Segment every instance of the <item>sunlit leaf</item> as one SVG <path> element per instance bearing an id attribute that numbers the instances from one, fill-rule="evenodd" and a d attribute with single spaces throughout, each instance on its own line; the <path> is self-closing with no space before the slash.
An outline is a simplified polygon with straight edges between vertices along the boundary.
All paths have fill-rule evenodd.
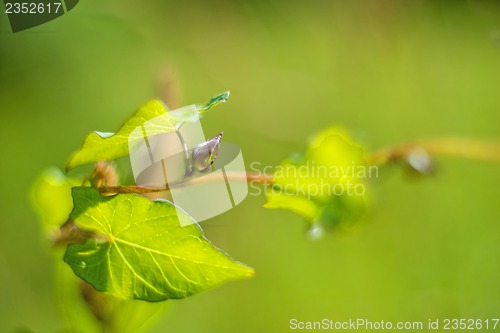
<path id="1" fill-rule="evenodd" d="M 154 119 L 154 121 L 148 124 L 148 135 L 167 133 L 175 130 L 177 125 L 181 122 L 198 120 L 198 113 L 203 113 L 221 103 L 225 102 L 229 97 L 229 92 L 225 92 L 214 97 L 204 106 L 199 108 L 194 105 L 169 112 L 165 104 L 158 100 L 153 100 L 149 102 L 135 113 L 132 117 L 128 119 L 116 133 L 104 132 L 92 132 L 87 136 L 81 149 L 75 152 L 66 166 L 66 171 L 80 165 L 96 162 L 102 160 L 113 160 L 124 156 L 129 153 L 129 145 L 144 139 L 142 131 L 133 131 L 137 128 Z"/>
<path id="2" fill-rule="evenodd" d="M 100 236 L 85 243 L 70 245 L 65 255 L 64 259 L 72 268 L 76 275 L 87 281 L 99 291 L 104 291 L 127 298 L 140 299 L 148 301 L 160 301 L 172 298 L 181 298 L 201 292 L 226 281 L 253 276 L 253 270 L 243 264 L 236 261 L 212 245 L 203 235 L 202 231 L 189 215 L 182 212 L 178 214 L 175 206 L 165 201 L 152 201 L 135 194 L 122 194 L 111 197 L 103 197 L 93 188 L 73 188 L 74 208 L 70 216 L 80 228 L 98 233 Z M 183 219 L 190 219 L 191 224 L 181 227 L 178 222 Z"/>
<path id="3" fill-rule="evenodd" d="M 304 155 L 294 157 L 284 161 L 276 168 L 273 177 L 273 186 L 266 189 L 267 202 L 264 207 L 288 209 L 304 217 L 313 225 L 319 225 L 327 229 L 333 228 L 344 222 L 348 222 L 358 219 L 364 211 L 366 191 L 365 182 L 371 176 L 370 169 L 366 165 L 363 148 L 351 139 L 348 134 L 338 128 L 330 128 L 317 134 L 312 140 L 308 149 Z"/>
<path id="4" fill-rule="evenodd" d="M 128 119 L 116 133 L 112 133 L 92 132 L 86 137 L 82 148 L 73 154 L 65 169 L 69 170 L 79 165 L 96 162 L 100 160 L 112 160 L 124 156 L 128 154 L 128 147 L 129 137 L 132 132 L 147 121 L 164 114 L 164 125 L 158 130 L 171 131 L 175 129 L 175 121 L 168 116 L 167 109 L 165 105 L 160 100 L 152 100 L 136 112 L 132 117 Z"/>

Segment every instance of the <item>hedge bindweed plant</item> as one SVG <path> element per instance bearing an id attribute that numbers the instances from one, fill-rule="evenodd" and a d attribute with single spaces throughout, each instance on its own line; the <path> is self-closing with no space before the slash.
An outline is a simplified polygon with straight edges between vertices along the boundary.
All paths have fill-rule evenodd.
<path id="1" fill-rule="evenodd" d="M 56 168 L 49 169 L 42 173 L 34 187 L 34 200 L 44 227 L 51 235 L 56 249 L 65 249 L 64 261 L 75 274 L 62 281 L 71 288 L 77 284 L 81 307 L 72 306 L 64 311 L 81 313 L 68 314 L 73 331 L 87 331 L 80 326 L 84 311 L 92 316 L 94 322 L 86 325 L 100 332 L 132 332 L 144 328 L 143 324 L 157 308 L 147 304 L 188 297 L 232 280 L 250 278 L 255 273 L 252 268 L 236 260 L 212 244 L 204 235 L 200 226 L 191 216 L 177 209 L 174 204 L 166 200 L 153 200 L 147 197 L 156 192 L 169 191 L 168 187 L 161 188 L 118 184 L 119 175 L 110 161 L 129 155 L 128 139 L 133 130 L 153 118 L 162 116 L 164 120 L 157 131 L 164 134 L 175 130 L 181 122 L 193 116 L 189 113 L 172 115 L 161 101 L 153 100 L 141 108 L 114 133 L 93 132 L 87 136 L 82 147 L 71 156 L 66 168 L 66 172 L 83 165 L 95 163 L 93 171 L 86 177 L 69 176 Z M 316 134 L 303 154 L 294 154 L 274 169 L 272 174 L 261 172 L 252 165 L 250 173 L 228 174 L 232 180 L 248 182 L 251 187 L 260 186 L 267 197 L 264 207 L 290 210 L 304 217 L 309 225 L 309 236 L 316 239 L 324 233 L 352 223 L 359 219 L 366 209 L 367 194 L 366 185 L 379 176 L 377 167 L 396 162 L 420 174 L 432 172 L 432 155 L 442 154 L 500 162 L 500 144 L 456 138 L 423 140 L 396 146 L 368 154 L 362 145 L 354 141 L 346 131 L 338 127 L 330 127 Z M 205 106 L 198 106 L 194 112 L 204 113 L 228 99 L 229 92 L 214 96 Z M 180 219 L 188 222 L 180 225 Z"/>

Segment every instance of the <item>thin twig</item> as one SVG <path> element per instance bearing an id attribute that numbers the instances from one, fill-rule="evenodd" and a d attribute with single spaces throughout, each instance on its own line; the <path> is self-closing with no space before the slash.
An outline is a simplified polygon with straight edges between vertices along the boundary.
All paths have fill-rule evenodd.
<path id="1" fill-rule="evenodd" d="M 445 138 L 425 139 L 403 144 L 393 146 L 376 151 L 368 157 L 368 164 L 373 165 L 381 165 L 407 158 L 409 155 L 417 150 L 423 150 L 430 155 L 439 155 L 448 156 L 494 162 L 500 162 L 500 142 L 488 141 L 474 139 L 452 138 Z"/>
<path id="2" fill-rule="evenodd" d="M 135 193 L 140 194 L 160 192 L 168 191 L 172 189 L 199 184 L 225 181 L 224 176 L 220 173 L 211 173 L 202 177 L 194 178 L 188 181 L 174 184 L 164 184 L 160 186 L 139 186 L 135 185 L 127 186 L 104 186 L 97 188 L 101 194 L 112 194 Z M 272 183 L 272 177 L 264 174 L 237 172 L 226 172 L 226 176 L 229 181 L 235 181 L 252 183 L 263 184 L 268 184 Z"/>
<path id="3" fill-rule="evenodd" d="M 500 142 L 485 141 L 473 139 L 455 138 L 437 138 L 433 139 L 425 139 L 393 146 L 376 151 L 370 155 L 367 160 L 369 165 L 382 165 L 408 158 L 408 156 L 417 150 L 423 150 L 431 155 L 441 155 L 495 162 L 500 162 Z M 219 173 L 211 173 L 198 178 L 194 178 L 184 182 L 173 184 L 165 184 L 158 186 L 139 186 L 135 185 L 125 186 L 104 186 L 98 187 L 99 192 L 103 194 L 114 194 L 133 193 L 142 194 L 168 191 L 175 188 L 179 188 L 190 185 L 224 181 L 224 176 Z M 227 180 L 261 184 L 272 184 L 272 176 L 258 173 L 232 172 L 226 172 Z"/>

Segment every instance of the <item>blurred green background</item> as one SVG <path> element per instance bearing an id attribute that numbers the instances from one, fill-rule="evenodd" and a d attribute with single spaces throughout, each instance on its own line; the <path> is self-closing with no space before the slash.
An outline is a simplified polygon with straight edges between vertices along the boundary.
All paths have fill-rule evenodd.
<path id="1" fill-rule="evenodd" d="M 57 299 L 57 268 L 28 197 L 37 174 L 48 165 L 64 166 L 70 154 L 80 146 L 85 135 L 92 130 L 115 131 L 124 120 L 149 99 L 164 96 L 173 107 L 204 102 L 217 93 L 230 89 L 231 99 L 203 120 L 206 134 L 224 131 L 224 139 L 241 145 L 247 166 L 254 160 L 266 165 L 276 165 L 294 151 L 303 151 L 311 134 L 331 124 L 341 124 L 371 149 L 423 137 L 458 136 L 489 139 L 500 138 L 500 3 L 491 1 L 222 1 L 110 1 L 81 1 L 71 12 L 42 26 L 12 34 L 5 13 L 0 14 L 0 81 L 1 149 L 0 182 L 0 331 L 63 332 L 64 322 Z M 152 328 L 150 332 L 288 332 L 289 320 L 354 319 L 397 321 L 443 318 L 498 318 L 500 314 L 500 165 L 446 158 L 439 158 L 437 176 L 412 181 L 395 168 L 386 168 L 371 188 L 372 206 L 355 230 L 333 233 L 315 243 L 306 239 L 304 219 L 289 212 L 263 209 L 264 196 L 250 196 L 234 210 L 202 224 L 209 239 L 234 257 L 254 267 L 258 273 L 253 279 L 234 282 L 188 299 L 171 302 L 170 308 Z"/>

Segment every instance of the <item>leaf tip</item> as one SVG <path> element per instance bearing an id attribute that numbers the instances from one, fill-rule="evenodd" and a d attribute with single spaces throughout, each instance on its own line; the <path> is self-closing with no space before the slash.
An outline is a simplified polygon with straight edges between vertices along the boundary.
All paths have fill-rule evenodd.
<path id="1" fill-rule="evenodd" d="M 247 266 L 247 277 L 250 277 L 248 278 L 255 276 L 256 274 L 256 270 L 254 268 Z"/>
<path id="2" fill-rule="evenodd" d="M 199 109 L 199 112 L 203 113 L 207 111 L 215 106 L 219 105 L 217 104 L 225 103 L 228 99 L 230 95 L 230 91 L 226 91 L 213 97 L 207 104 Z"/>
<path id="3" fill-rule="evenodd" d="M 254 277 L 256 273 L 255 269 L 243 263 L 239 262 L 238 262 L 241 268 L 240 274 L 236 277 L 235 275 L 235 279 L 245 279 Z"/>

